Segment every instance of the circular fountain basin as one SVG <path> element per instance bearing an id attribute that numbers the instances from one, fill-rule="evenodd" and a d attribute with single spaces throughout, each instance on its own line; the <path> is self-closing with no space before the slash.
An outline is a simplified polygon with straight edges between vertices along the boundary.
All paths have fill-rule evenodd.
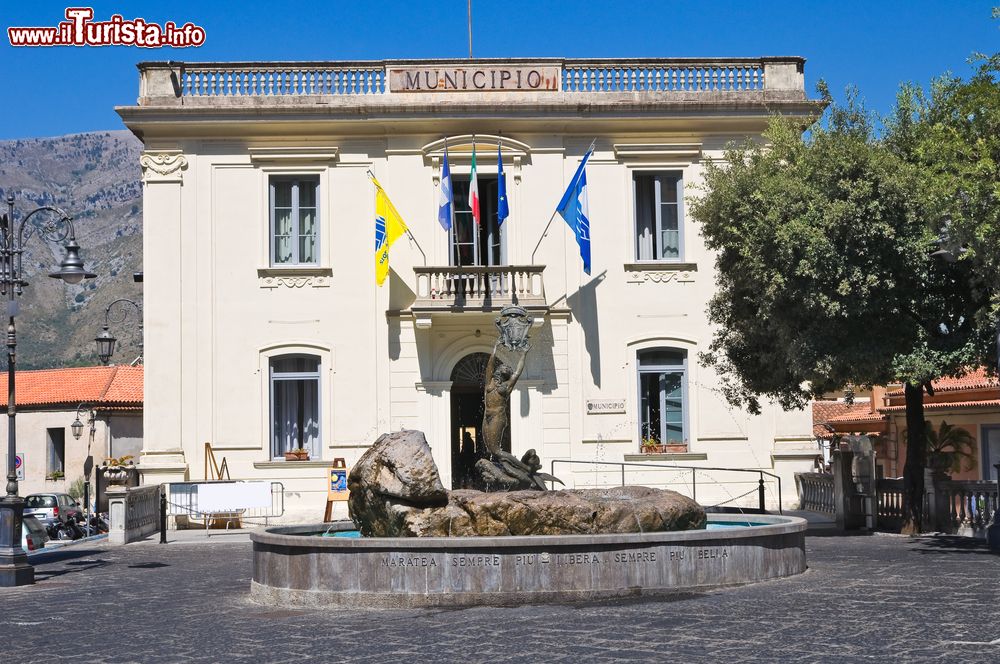
<path id="1" fill-rule="evenodd" d="M 804 538 L 806 520 L 787 516 L 709 514 L 709 525 L 737 521 L 754 524 L 703 530 L 628 534 L 488 537 L 378 538 L 322 537 L 322 533 L 354 530 L 352 522 L 269 528 L 253 534 L 254 564 L 251 597 L 261 603 L 300 607 L 391 608 L 559 602 L 641 596 L 745 584 L 799 574 L 806 569 Z"/>

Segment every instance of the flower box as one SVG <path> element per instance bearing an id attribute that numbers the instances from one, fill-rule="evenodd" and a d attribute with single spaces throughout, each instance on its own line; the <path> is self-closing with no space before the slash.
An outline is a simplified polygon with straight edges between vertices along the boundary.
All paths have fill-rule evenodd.
<path id="1" fill-rule="evenodd" d="M 688 453 L 688 443 L 673 442 L 665 444 L 652 444 L 646 443 L 641 446 L 642 453 L 647 454 L 660 454 L 683 453 Z"/>
<path id="2" fill-rule="evenodd" d="M 308 451 L 304 451 L 298 452 L 296 451 L 284 452 L 284 457 L 286 461 L 305 461 L 310 459 Z"/>

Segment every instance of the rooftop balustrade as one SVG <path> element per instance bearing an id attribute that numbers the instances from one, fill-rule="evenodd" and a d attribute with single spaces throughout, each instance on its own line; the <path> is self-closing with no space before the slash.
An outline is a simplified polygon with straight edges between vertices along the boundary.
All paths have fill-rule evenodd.
<path id="1" fill-rule="evenodd" d="M 799 57 L 765 57 L 753 58 L 566 59 L 400 60 L 340 62 L 282 62 L 222 63 L 140 62 L 140 105 L 149 105 L 166 99 L 203 98 L 341 96 L 382 96 L 424 92 L 554 92 L 572 95 L 617 93 L 706 94 L 732 94 L 791 93 L 804 99 L 803 59 Z M 428 86 L 413 87 L 419 76 Z"/>

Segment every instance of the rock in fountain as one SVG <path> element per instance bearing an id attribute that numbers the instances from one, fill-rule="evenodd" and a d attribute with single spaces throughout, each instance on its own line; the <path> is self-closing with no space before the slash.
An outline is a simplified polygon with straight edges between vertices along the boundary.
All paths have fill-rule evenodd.
<path id="1" fill-rule="evenodd" d="M 350 515 L 363 535 L 371 537 L 495 536 L 661 532 L 666 531 L 703 529 L 706 521 L 704 509 L 692 500 L 673 491 L 634 486 L 605 489 L 546 491 L 531 490 L 490 493 L 468 490 L 445 491 L 424 435 L 417 430 L 382 435 L 353 467 L 348 479 Z"/>

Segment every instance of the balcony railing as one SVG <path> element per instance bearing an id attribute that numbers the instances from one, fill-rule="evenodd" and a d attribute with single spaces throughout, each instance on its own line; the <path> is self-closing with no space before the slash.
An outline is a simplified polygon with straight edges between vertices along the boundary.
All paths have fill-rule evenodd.
<path id="1" fill-rule="evenodd" d="M 545 266 L 533 265 L 510 265 L 504 266 L 414 267 L 417 283 L 417 296 L 412 306 L 413 310 L 494 310 L 513 304 L 529 308 L 538 308 L 546 306 L 542 274 Z"/>
<path id="2" fill-rule="evenodd" d="M 803 59 L 798 57 L 741 58 L 580 59 L 490 59 L 470 61 L 405 60 L 335 62 L 140 62 L 140 105 L 164 98 L 202 98 L 391 95 L 389 72 L 392 68 L 419 67 L 445 71 L 450 67 L 508 68 L 535 65 L 558 69 L 556 92 L 576 94 L 646 92 L 669 93 L 715 93 L 744 94 L 765 92 L 796 93 L 804 98 Z"/>

